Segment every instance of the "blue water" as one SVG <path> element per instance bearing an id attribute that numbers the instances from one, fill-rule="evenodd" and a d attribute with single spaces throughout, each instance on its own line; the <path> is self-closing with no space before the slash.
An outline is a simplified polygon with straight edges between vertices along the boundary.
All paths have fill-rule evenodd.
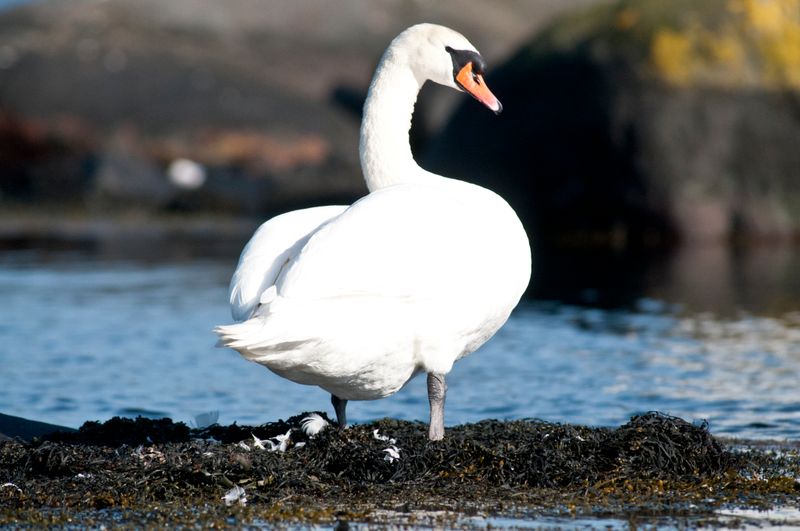
<path id="1" fill-rule="evenodd" d="M 166 416 L 188 422 L 201 413 L 218 410 L 220 422 L 259 423 L 311 410 L 331 411 L 328 394 L 318 388 L 290 383 L 228 350 L 216 348 L 212 327 L 230 321 L 226 287 L 237 256 L 199 259 L 175 258 L 164 260 L 105 259 L 86 252 L 42 252 L 29 250 L 0 252 L 0 412 L 70 426 L 120 415 Z M 490 418 L 536 418 L 593 425 L 619 425 L 636 413 L 656 409 L 694 421 L 707 420 L 715 434 L 754 438 L 797 438 L 800 434 L 800 392 L 796 389 L 800 367 L 800 313 L 788 311 L 761 315 L 750 313 L 728 315 L 688 309 L 683 305 L 642 298 L 633 310 L 605 310 L 542 302 L 524 301 L 499 333 L 480 350 L 457 364 L 448 378 L 446 417 L 448 425 Z M 427 421 L 427 401 L 424 378 L 419 378 L 395 395 L 384 400 L 350 403 L 348 417 L 357 423 L 383 417 Z"/>

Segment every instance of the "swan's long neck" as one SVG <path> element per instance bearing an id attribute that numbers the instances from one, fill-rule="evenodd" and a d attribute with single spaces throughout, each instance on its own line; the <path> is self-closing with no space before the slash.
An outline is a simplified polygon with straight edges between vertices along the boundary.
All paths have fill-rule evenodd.
<path id="1" fill-rule="evenodd" d="M 398 59 L 390 47 L 384 55 L 373 78 L 365 104 L 360 135 L 360 154 L 362 170 L 368 189 L 372 191 L 396 184 L 421 181 L 430 178 L 431 174 L 419 167 L 412 156 L 409 140 L 409 134 L 411 119 L 418 93 L 425 80 L 419 81 L 409 66 L 403 61 Z"/>

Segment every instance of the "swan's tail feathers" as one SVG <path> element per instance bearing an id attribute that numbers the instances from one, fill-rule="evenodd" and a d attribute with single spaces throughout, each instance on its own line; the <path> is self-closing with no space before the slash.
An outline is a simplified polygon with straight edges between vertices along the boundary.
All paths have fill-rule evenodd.
<path id="1" fill-rule="evenodd" d="M 231 348 L 238 351 L 246 359 L 263 362 L 290 351 L 296 350 L 310 341 L 309 339 L 299 339 L 279 330 L 283 327 L 277 327 L 260 318 L 254 318 L 243 322 L 215 327 L 214 331 L 219 337 L 217 346 Z"/>
<path id="2" fill-rule="evenodd" d="M 243 322 L 229 325 L 216 326 L 213 331 L 220 337 L 216 346 L 231 348 L 240 352 L 244 355 L 247 350 L 264 340 L 264 322 L 259 319 L 251 319 Z"/>

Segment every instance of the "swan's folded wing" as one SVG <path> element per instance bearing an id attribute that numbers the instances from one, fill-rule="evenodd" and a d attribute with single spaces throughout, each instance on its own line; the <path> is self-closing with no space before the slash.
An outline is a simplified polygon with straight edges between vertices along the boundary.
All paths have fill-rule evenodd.
<path id="1" fill-rule="evenodd" d="M 261 225 L 244 248 L 230 284 L 230 304 L 234 320 L 241 321 L 249 318 L 269 288 L 273 286 L 282 269 L 293 255 L 297 254 L 312 234 L 322 226 L 346 210 L 347 206 L 335 205 L 297 210 L 274 217 Z"/>
<path id="2" fill-rule="evenodd" d="M 454 290 L 469 290 L 475 279 L 469 277 L 476 271 L 474 260 L 480 260 L 478 246 L 487 239 L 484 226 L 476 220 L 464 198 L 440 187 L 416 184 L 395 186 L 375 192 L 361 199 L 345 212 L 315 232 L 297 255 L 289 261 L 276 282 L 278 293 L 285 298 L 314 299 L 355 295 L 422 298 L 450 293 Z"/>

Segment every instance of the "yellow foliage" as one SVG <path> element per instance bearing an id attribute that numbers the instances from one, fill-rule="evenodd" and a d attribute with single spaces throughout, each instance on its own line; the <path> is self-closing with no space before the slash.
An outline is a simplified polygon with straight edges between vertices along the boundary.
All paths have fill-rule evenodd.
<path id="1" fill-rule="evenodd" d="M 774 34 L 779 32 L 783 24 L 784 10 L 784 4 L 793 3 L 794 0 L 785 1 L 783 0 L 744 0 L 741 5 L 743 13 L 749 26 L 761 32 Z"/>
<path id="2" fill-rule="evenodd" d="M 753 83 L 766 87 L 800 89 L 800 0 L 728 0 L 728 16 L 714 22 L 713 28 L 699 22 L 696 17 L 687 17 L 684 26 L 676 29 L 664 28 L 656 31 L 652 38 L 650 52 L 650 61 L 657 74 L 667 82 L 682 86 L 693 83 L 711 84 L 721 86 L 739 86 L 743 83 Z"/>
<path id="3" fill-rule="evenodd" d="M 692 43 L 684 34 L 668 29 L 664 29 L 657 32 L 653 39 L 651 50 L 651 59 L 655 67 L 669 82 L 679 85 L 686 85 L 691 79 L 692 69 L 691 65 L 692 57 Z"/>
<path id="4" fill-rule="evenodd" d="M 716 35 L 712 33 L 705 34 L 704 44 L 708 51 L 712 62 L 718 63 L 732 67 L 736 67 L 742 64 L 745 52 L 739 39 L 730 34 Z"/>
<path id="5" fill-rule="evenodd" d="M 747 52 L 740 38 L 732 31 L 725 31 L 719 34 L 709 32 L 704 34 L 702 45 L 706 62 L 703 66 L 704 71 L 707 75 L 706 82 L 713 81 L 719 85 L 728 87 L 733 86 L 741 86 L 747 78 Z"/>
<path id="6" fill-rule="evenodd" d="M 772 43 L 764 50 L 768 60 L 768 69 L 767 73 L 770 79 L 780 84 L 784 84 L 796 88 L 800 88 L 800 27 L 793 32 L 788 34 L 781 40 Z"/>
<path id="7" fill-rule="evenodd" d="M 800 88 L 800 0 L 742 0 L 743 14 L 745 25 L 762 56 L 764 64 L 764 75 L 767 81 L 774 85 Z"/>

